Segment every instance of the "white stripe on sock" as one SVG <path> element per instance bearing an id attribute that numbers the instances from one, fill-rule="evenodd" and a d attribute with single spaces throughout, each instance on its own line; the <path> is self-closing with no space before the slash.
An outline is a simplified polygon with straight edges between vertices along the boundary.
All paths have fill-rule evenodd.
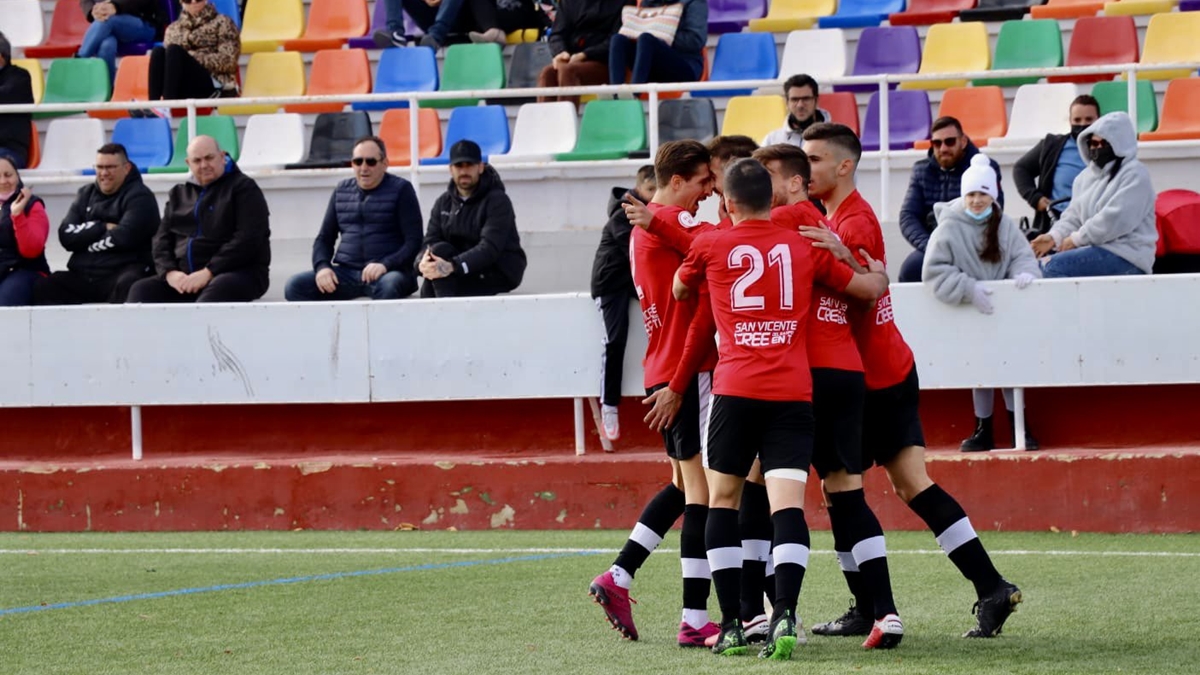
<path id="1" fill-rule="evenodd" d="M 722 547 L 724 548 L 708 549 L 707 556 L 711 571 L 717 571 L 726 569 L 741 568 L 742 560 L 742 549 L 739 547 Z"/>
<path id="2" fill-rule="evenodd" d="M 708 560 L 705 558 L 681 558 L 682 577 L 686 579 L 711 579 L 711 573 Z"/>
<path id="3" fill-rule="evenodd" d="M 642 523 L 638 522 L 629 536 L 629 540 L 636 542 L 648 551 L 652 552 L 658 547 L 663 538 L 657 534 L 648 527 Z"/>
<path id="4" fill-rule="evenodd" d="M 766 562 L 770 557 L 771 542 L 768 540 L 742 540 L 743 560 Z"/>
<path id="5" fill-rule="evenodd" d="M 806 483 L 808 476 L 808 471 L 797 469 L 782 468 L 769 470 L 764 473 L 764 478 L 769 479 L 776 479 L 797 481 L 803 484 Z"/>
<path id="6" fill-rule="evenodd" d="M 976 533 L 967 517 L 964 517 L 956 522 L 936 537 L 936 541 L 945 553 L 949 554 L 961 546 L 977 538 Z"/>
<path id="7" fill-rule="evenodd" d="M 838 559 L 840 569 L 844 572 L 859 572 L 858 564 L 854 559 L 853 553 L 849 552 L 836 552 Z"/>
<path id="8" fill-rule="evenodd" d="M 810 550 L 808 546 L 796 543 L 778 544 L 773 550 L 774 565 L 777 567 L 782 564 L 797 564 L 806 568 L 808 564 Z"/>
<path id="9" fill-rule="evenodd" d="M 855 562 L 858 565 L 880 558 L 886 558 L 886 546 L 884 536 L 879 535 L 858 542 L 852 549 L 852 555 Z"/>

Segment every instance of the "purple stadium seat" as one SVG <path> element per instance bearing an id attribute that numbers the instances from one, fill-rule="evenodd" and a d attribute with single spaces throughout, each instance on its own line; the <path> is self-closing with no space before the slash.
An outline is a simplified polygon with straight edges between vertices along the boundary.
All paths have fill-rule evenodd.
<path id="1" fill-rule="evenodd" d="M 1200 11 L 1200 0 L 1183 0 L 1179 5 L 1179 11 Z"/>
<path id="2" fill-rule="evenodd" d="M 928 94 L 921 90 L 889 90 L 889 148 L 895 150 L 910 149 L 916 141 L 929 139 L 932 121 Z M 879 95 L 877 91 L 869 100 L 861 136 L 862 146 L 865 151 L 876 151 L 880 149 L 880 112 Z"/>
<path id="3" fill-rule="evenodd" d="M 348 48 L 355 49 L 377 49 L 373 36 L 376 31 L 385 30 L 387 25 L 386 4 L 380 0 L 376 0 L 370 28 L 366 36 L 348 39 Z M 408 35 L 421 35 L 422 31 L 405 12 L 405 30 Z"/>
<path id="4" fill-rule="evenodd" d="M 847 28 L 877 26 L 891 14 L 902 12 L 905 7 L 905 0 L 841 0 L 834 15 L 819 18 L 818 24 L 820 28 Z"/>
<path id="5" fill-rule="evenodd" d="M 738 32 L 745 28 L 750 20 L 765 17 L 768 4 L 767 0 L 709 0 L 708 29 L 711 34 Z"/>
<path id="6" fill-rule="evenodd" d="M 917 29 L 911 25 L 898 27 L 868 27 L 863 30 L 858 40 L 852 75 L 906 74 L 918 72 L 921 61 L 921 44 Z M 837 85 L 835 91 L 877 91 L 876 85 Z"/>

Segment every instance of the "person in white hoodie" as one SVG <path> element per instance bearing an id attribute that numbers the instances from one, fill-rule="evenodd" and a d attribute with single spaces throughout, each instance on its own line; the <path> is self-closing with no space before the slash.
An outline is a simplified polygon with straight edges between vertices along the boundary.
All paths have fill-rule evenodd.
<path id="1" fill-rule="evenodd" d="M 1147 168 L 1137 158 L 1137 135 L 1131 119 L 1126 112 L 1114 112 L 1103 116 L 1079 134 L 1077 142 L 1082 156 L 1089 162 L 1073 183 L 1071 205 L 1049 231 L 1030 242 L 1039 259 L 1055 248 L 1058 252 L 1043 264 L 1043 273 L 1046 278 L 1150 274 L 1154 263 L 1157 238 L 1154 211 L 1156 196 Z"/>
<path id="2" fill-rule="evenodd" d="M 952 201 L 933 205 L 937 226 L 931 234 L 923 264 L 922 281 L 940 301 L 953 305 L 971 303 L 983 314 L 992 314 L 994 309 L 990 296 L 993 290 L 978 282 L 1014 279 L 1018 289 L 1024 289 L 1035 279 L 1042 276 L 1038 263 L 1026 239 L 1012 219 L 1003 213 L 996 202 L 998 191 L 996 174 L 987 156 L 981 153 L 973 157 L 961 180 L 961 197 Z M 995 393 L 993 389 L 974 389 L 973 394 L 976 424 L 974 433 L 960 444 L 963 452 L 987 451 L 994 448 L 993 417 Z M 1013 394 L 1011 389 L 1003 389 L 1003 395 L 1009 414 L 1009 426 L 1013 428 Z M 1038 450 L 1038 444 L 1026 426 L 1025 445 L 1028 450 Z"/>

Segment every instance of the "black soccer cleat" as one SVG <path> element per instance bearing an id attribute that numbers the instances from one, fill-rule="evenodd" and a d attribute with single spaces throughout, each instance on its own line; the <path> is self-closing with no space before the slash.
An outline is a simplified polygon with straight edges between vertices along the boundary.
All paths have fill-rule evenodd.
<path id="1" fill-rule="evenodd" d="M 814 625 L 811 630 L 815 634 L 825 636 L 867 636 L 871 632 L 873 625 L 872 619 L 863 614 L 852 602 L 848 610 L 840 617 L 832 621 Z"/>
<path id="2" fill-rule="evenodd" d="M 963 637 L 991 638 L 1000 634 L 1004 624 L 1010 615 L 1017 610 L 1017 605 L 1023 601 L 1022 593 L 1017 586 L 1001 578 L 999 586 L 991 593 L 977 600 L 972 609 L 978 619 L 976 627 L 964 633 Z"/>

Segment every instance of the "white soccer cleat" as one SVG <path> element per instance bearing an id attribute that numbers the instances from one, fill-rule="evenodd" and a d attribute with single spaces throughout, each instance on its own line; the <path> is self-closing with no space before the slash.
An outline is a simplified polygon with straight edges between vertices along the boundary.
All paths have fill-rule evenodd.
<path id="1" fill-rule="evenodd" d="M 617 406 L 603 405 L 601 414 L 603 427 L 605 435 L 610 441 L 615 441 L 619 439 L 620 435 L 620 429 L 618 411 Z"/>

